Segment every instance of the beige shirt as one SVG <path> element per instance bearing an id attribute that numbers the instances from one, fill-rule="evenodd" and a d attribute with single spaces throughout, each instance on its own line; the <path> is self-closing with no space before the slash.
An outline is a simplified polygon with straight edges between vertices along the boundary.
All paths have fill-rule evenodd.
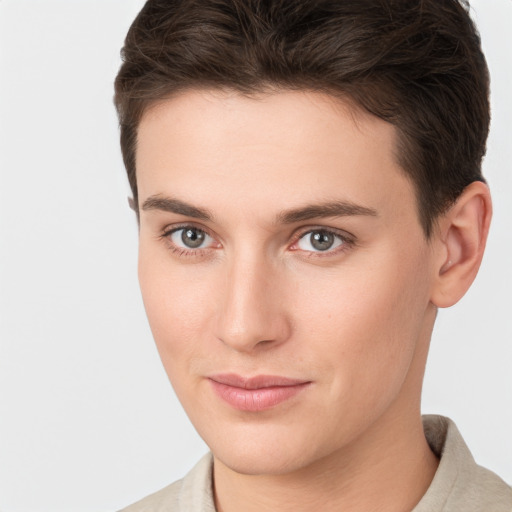
<path id="1" fill-rule="evenodd" d="M 432 449 L 441 460 L 430 487 L 412 512 L 512 512 L 512 489 L 496 475 L 490 471 L 477 465 L 454 423 L 447 418 L 439 416 L 427 416 L 423 418 L 425 434 Z M 119 512 L 216 512 L 212 492 L 212 456 L 208 454 L 182 479 L 134 504 Z"/>

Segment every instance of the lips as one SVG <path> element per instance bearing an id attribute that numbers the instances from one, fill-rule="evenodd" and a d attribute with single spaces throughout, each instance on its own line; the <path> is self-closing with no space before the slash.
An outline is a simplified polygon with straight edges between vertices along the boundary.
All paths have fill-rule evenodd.
<path id="1" fill-rule="evenodd" d="M 261 375 L 249 378 L 245 378 L 235 374 L 220 374 L 211 376 L 210 375 L 209 380 L 215 393 L 223 400 L 236 409 L 243 411 L 254 412 L 263 411 L 274 407 L 290 399 L 308 387 L 312 383 L 309 381 L 299 380 L 279 376 Z"/>

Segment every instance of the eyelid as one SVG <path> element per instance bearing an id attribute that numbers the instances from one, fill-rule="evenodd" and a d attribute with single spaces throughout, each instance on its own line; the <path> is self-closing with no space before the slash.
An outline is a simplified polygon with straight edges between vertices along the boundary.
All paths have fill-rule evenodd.
<path id="1" fill-rule="evenodd" d="M 296 230 L 294 234 L 292 235 L 292 239 L 294 242 L 302 237 L 307 234 L 316 231 L 321 231 L 331 233 L 347 241 L 352 241 L 354 244 L 356 238 L 353 234 L 345 230 L 329 226 L 321 225 L 307 225 L 309 226 L 304 226 Z"/>
<path id="2" fill-rule="evenodd" d="M 178 223 L 168 224 L 161 230 L 160 237 L 166 237 L 173 233 L 182 229 L 191 228 L 196 229 L 205 233 L 215 240 L 218 240 L 218 236 L 213 233 L 206 227 L 197 223 L 193 222 L 180 222 Z"/>

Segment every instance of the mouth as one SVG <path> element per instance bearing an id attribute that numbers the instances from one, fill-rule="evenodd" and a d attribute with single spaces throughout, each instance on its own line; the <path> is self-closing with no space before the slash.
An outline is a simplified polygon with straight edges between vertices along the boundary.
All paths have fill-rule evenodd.
<path id="1" fill-rule="evenodd" d="M 266 375 L 260 375 L 249 378 L 245 378 L 235 374 L 220 374 L 211 376 L 210 375 L 209 380 L 215 393 L 232 407 L 240 411 L 257 412 L 270 409 L 290 399 L 311 385 L 311 381 L 292 379 L 286 377 Z"/>

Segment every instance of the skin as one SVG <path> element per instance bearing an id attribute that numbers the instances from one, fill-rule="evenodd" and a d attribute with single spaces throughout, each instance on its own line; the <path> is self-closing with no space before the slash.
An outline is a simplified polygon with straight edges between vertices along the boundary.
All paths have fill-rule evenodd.
<path id="1" fill-rule="evenodd" d="M 280 91 L 247 98 L 234 92 L 191 90 L 159 103 L 145 113 L 139 128 L 136 166 L 140 205 L 139 279 L 150 325 L 167 374 L 192 423 L 214 453 L 215 502 L 219 511 L 312 510 L 411 510 L 429 486 L 438 462 L 425 441 L 420 417 L 420 395 L 427 353 L 437 307 L 450 305 L 462 296 L 477 272 L 490 218 L 490 200 L 484 184 L 474 184 L 440 222 L 431 241 L 426 239 L 418 219 L 414 187 L 395 160 L 396 134 L 393 126 L 322 93 Z M 275 375 L 307 381 L 308 385 L 291 399 L 261 412 L 246 412 L 231 407 L 214 393 L 209 377 L 219 373 L 235 373 L 242 376 Z M 189 248 L 181 239 L 184 227 L 206 234 L 202 246 Z M 311 233 L 331 233 L 332 248 L 322 251 L 312 245 Z M 330 206 L 328 213 L 317 205 Z"/>

